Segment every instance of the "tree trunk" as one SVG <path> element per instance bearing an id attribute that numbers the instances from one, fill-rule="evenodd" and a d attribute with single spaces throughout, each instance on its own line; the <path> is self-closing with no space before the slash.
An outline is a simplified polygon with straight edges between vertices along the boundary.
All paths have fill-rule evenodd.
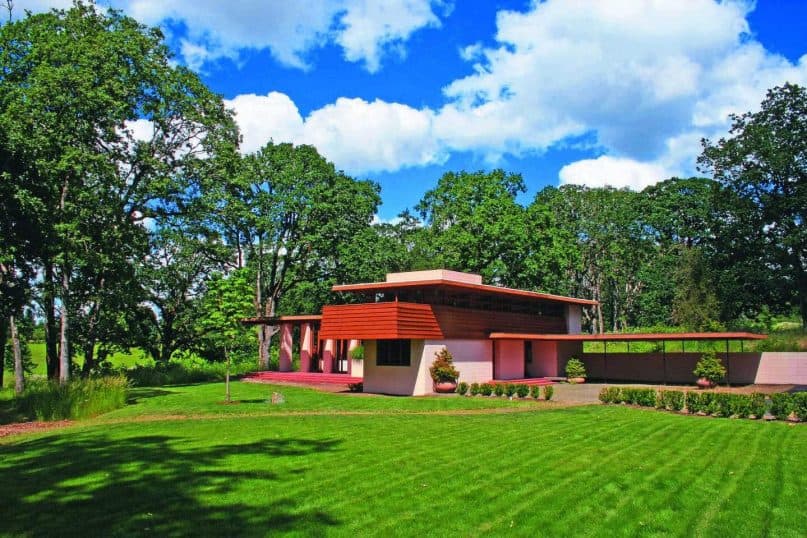
<path id="1" fill-rule="evenodd" d="M 60 314 L 61 319 L 60 336 L 59 363 L 59 381 L 63 384 L 69 380 L 70 370 L 69 337 L 68 338 L 69 322 L 68 305 L 70 288 L 69 271 L 65 265 L 62 266 L 61 300 Z"/>
<path id="2" fill-rule="evenodd" d="M 82 375 L 87 378 L 96 364 L 95 357 L 95 339 L 91 337 L 89 341 L 84 347 L 84 363 L 82 369 Z"/>
<path id="3" fill-rule="evenodd" d="M 8 321 L 12 341 L 14 361 L 15 389 L 15 395 L 21 395 L 24 389 L 24 376 L 22 354 L 19 336 L 14 315 L 10 316 Z"/>
<path id="4" fill-rule="evenodd" d="M 225 370 L 225 389 L 226 391 L 225 400 L 227 404 L 231 403 L 230 382 L 230 355 L 227 347 L 225 345 L 226 372 Z"/>
<path id="5" fill-rule="evenodd" d="M 46 357 L 47 377 L 52 380 L 58 377 L 59 368 L 58 341 L 55 311 L 54 274 L 53 264 L 48 259 L 44 266 L 43 301 L 43 307 L 45 315 L 45 339 Z"/>
<path id="6" fill-rule="evenodd" d="M 8 333 L 8 319 L 4 318 L 0 318 L 0 390 L 3 386 L 4 380 L 5 358 L 6 345 L 7 341 Z"/>

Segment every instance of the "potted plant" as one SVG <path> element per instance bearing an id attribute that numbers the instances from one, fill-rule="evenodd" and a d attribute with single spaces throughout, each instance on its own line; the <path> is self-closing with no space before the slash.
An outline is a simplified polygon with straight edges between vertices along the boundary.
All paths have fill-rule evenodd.
<path id="1" fill-rule="evenodd" d="M 352 349 L 351 349 L 349 354 L 351 359 L 360 361 L 364 359 L 365 353 L 365 349 L 363 345 L 359 345 Z"/>
<path id="2" fill-rule="evenodd" d="M 456 381 L 460 374 L 453 365 L 453 356 L 445 347 L 441 351 L 435 354 L 435 359 L 430 369 L 430 373 L 434 383 L 434 391 L 440 393 L 451 393 L 455 392 L 457 385 Z"/>
<path id="3" fill-rule="evenodd" d="M 693 372 L 698 378 L 696 384 L 701 388 L 709 388 L 713 387 L 726 376 L 726 369 L 720 360 L 716 357 L 714 352 L 710 351 L 703 354 L 701 358 L 698 362 Z"/>
<path id="4" fill-rule="evenodd" d="M 584 363 L 576 358 L 571 358 L 566 365 L 566 374 L 568 382 L 575 384 L 580 384 L 585 382 L 587 376 Z"/>

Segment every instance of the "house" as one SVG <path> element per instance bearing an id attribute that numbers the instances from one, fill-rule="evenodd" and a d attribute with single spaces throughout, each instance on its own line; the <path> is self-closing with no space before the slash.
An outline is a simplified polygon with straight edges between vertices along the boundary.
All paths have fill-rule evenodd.
<path id="1" fill-rule="evenodd" d="M 482 284 L 481 275 L 442 270 L 389 273 L 383 282 L 337 285 L 332 289 L 341 295 L 343 303 L 325 306 L 320 314 L 247 319 L 244 323 L 280 325 L 279 368 L 286 380 L 312 381 L 340 379 L 362 380 L 365 392 L 401 395 L 424 395 L 434 390 L 428 370 L 438 352 L 445 348 L 453 355 L 460 381 L 483 383 L 491 381 L 534 381 L 563 377 L 566 363 L 573 356 L 583 360 L 591 380 L 654 383 L 694 383 L 693 369 L 702 354 L 690 342 L 705 343 L 713 350 L 726 346 L 721 358 L 728 371 L 726 381 L 736 384 L 780 384 L 807 385 L 807 357 L 806 353 L 743 352 L 742 342 L 763 339 L 767 336 L 744 332 L 609 334 L 582 334 L 581 327 L 582 308 L 598 304 L 594 301 Z M 293 335 L 299 334 L 299 372 L 292 372 Z M 653 342 L 652 351 L 630 350 L 630 342 Z M 364 346 L 364 360 L 352 359 L 351 350 Z M 584 351 L 584 342 L 597 342 L 602 351 Z M 607 352 L 610 342 L 622 343 L 618 352 Z M 740 341 L 739 350 L 730 351 L 731 340 Z"/>
<path id="2" fill-rule="evenodd" d="M 437 352 L 446 347 L 451 352 L 462 381 L 477 382 L 561 376 L 567 359 L 582 350 L 582 342 L 562 342 L 521 339 L 491 338 L 491 334 L 577 334 L 581 332 L 581 307 L 597 304 L 592 301 L 483 284 L 480 275 L 443 270 L 388 273 L 384 282 L 338 285 L 332 289 L 344 296 L 345 304 L 324 306 L 321 315 L 280 317 L 270 320 L 252 319 L 251 323 L 266 322 L 278 323 L 281 327 L 280 370 L 291 370 L 293 326 L 300 326 L 300 370 L 343 373 L 363 377 L 364 391 L 400 395 L 420 395 L 433 392 L 429 369 Z M 364 361 L 353 361 L 349 352 L 360 343 L 364 346 Z"/>

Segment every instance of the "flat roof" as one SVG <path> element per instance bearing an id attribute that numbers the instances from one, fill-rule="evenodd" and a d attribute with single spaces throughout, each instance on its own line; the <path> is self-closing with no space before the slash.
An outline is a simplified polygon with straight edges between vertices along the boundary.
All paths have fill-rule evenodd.
<path id="1" fill-rule="evenodd" d="M 469 283 L 455 280 L 439 279 L 431 280 L 418 280 L 395 282 L 383 282 L 334 285 L 331 291 L 338 292 L 375 292 L 401 290 L 422 287 L 436 287 L 460 291 L 473 291 L 487 294 L 519 298 L 523 298 L 583 305 L 597 305 L 597 301 L 516 289 L 490 285 Z"/>
<path id="2" fill-rule="evenodd" d="M 711 340 L 760 340 L 767 339 L 768 335 L 744 332 L 658 333 L 630 333 L 620 334 L 616 333 L 596 334 L 532 334 L 495 332 L 490 334 L 490 339 L 507 340 L 535 340 L 592 342 L 597 341 L 667 341 L 698 340 L 702 341 Z"/>
<path id="3" fill-rule="evenodd" d="M 241 323 L 248 325 L 252 325 L 265 324 L 269 325 L 281 323 L 305 323 L 319 321 L 322 319 L 322 315 L 318 314 L 313 314 L 309 315 L 297 315 L 275 316 L 254 317 L 242 319 Z"/>

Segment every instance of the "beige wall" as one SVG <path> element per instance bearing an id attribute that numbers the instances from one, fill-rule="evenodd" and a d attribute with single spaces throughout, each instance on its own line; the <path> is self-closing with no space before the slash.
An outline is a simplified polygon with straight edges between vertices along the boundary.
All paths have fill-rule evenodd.
<path id="1" fill-rule="evenodd" d="M 400 395 L 421 395 L 432 391 L 431 380 L 428 376 L 428 366 L 423 364 L 422 360 L 424 344 L 424 340 L 412 340 L 410 350 L 410 366 L 377 366 L 376 361 L 376 340 L 365 340 L 364 379 L 364 392 Z M 429 379 L 428 390 L 425 381 L 425 376 Z"/>
<path id="2" fill-rule="evenodd" d="M 376 366 L 376 340 L 365 340 L 364 376 L 364 392 L 403 395 L 420 395 L 433 393 L 433 385 L 429 370 L 436 354 L 446 347 L 454 358 L 454 364 L 460 374 L 459 380 L 471 383 L 475 382 L 482 383 L 492 380 L 492 342 L 488 340 L 411 340 L 410 367 L 390 366 Z"/>

